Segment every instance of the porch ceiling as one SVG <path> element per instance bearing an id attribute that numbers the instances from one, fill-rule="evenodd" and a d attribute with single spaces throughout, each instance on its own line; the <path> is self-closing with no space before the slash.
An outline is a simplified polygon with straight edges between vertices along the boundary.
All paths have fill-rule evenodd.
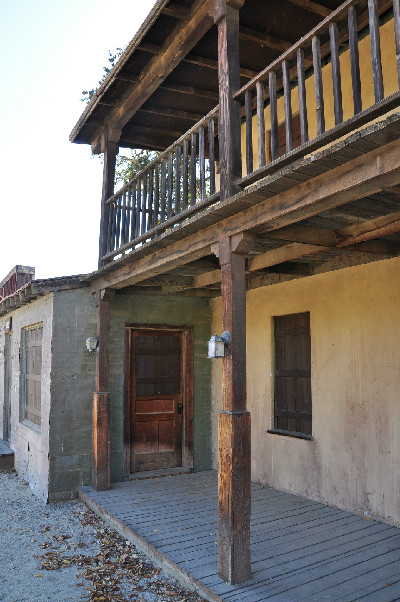
<path id="1" fill-rule="evenodd" d="M 96 145 L 105 124 L 122 128 L 120 146 L 125 147 L 164 150 L 218 104 L 218 75 L 217 28 L 213 23 L 213 0 L 159 0 L 145 22 L 105 81 L 91 100 L 70 135 L 71 142 Z M 246 0 L 240 12 L 240 43 L 241 85 L 245 84 L 301 37 L 307 33 L 334 9 L 341 5 L 341 0 L 319 0 L 315 2 L 306 2 L 302 0 Z M 197 24 L 192 18 L 202 10 L 204 14 Z M 173 43 L 180 36 L 182 41 L 174 50 Z M 127 111 L 127 100 L 134 102 L 131 109 Z"/>
<path id="2" fill-rule="evenodd" d="M 397 148 L 400 131 L 400 114 L 393 114 L 381 122 L 375 123 L 328 148 L 294 163 L 246 188 L 235 197 L 219 203 L 156 236 L 151 241 L 144 241 L 133 250 L 89 277 L 94 289 L 110 287 L 137 294 L 169 294 L 212 297 L 220 295 L 221 274 L 213 246 L 222 235 L 249 237 L 251 250 L 247 257 L 247 288 L 254 288 L 400 255 L 400 159 Z"/>

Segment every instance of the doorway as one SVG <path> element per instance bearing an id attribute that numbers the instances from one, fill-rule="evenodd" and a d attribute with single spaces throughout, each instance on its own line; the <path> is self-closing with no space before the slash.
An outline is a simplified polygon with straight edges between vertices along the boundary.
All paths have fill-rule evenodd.
<path id="1" fill-rule="evenodd" d="M 193 465 L 193 367 L 193 356 L 192 329 L 188 327 L 149 326 L 145 327 L 128 326 L 127 331 L 125 405 L 125 477 L 134 472 L 151 471 L 185 466 L 190 469 Z"/>

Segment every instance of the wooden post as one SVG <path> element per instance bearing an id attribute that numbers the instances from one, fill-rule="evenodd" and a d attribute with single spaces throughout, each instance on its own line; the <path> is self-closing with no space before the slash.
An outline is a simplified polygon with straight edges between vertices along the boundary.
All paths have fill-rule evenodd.
<path id="1" fill-rule="evenodd" d="M 221 201 L 239 192 L 236 180 L 242 176 L 241 157 L 241 141 L 240 104 L 233 97 L 240 87 L 239 38 L 239 11 L 245 0 L 215 0 L 215 12 L 214 16 L 215 22 L 218 26 L 218 63 L 219 85 L 219 151 L 220 173 L 220 189 Z"/>
<path id="2" fill-rule="evenodd" d="M 107 239 L 109 219 L 109 208 L 106 203 L 107 199 L 111 197 L 114 193 L 114 183 L 115 175 L 116 157 L 118 150 L 117 144 L 121 130 L 118 130 L 115 136 L 105 142 L 102 142 L 102 151 L 104 154 L 103 179 L 101 209 L 100 231 L 99 240 L 99 253 L 98 268 L 102 267 L 102 257 L 107 253 Z"/>
<path id="3" fill-rule="evenodd" d="M 95 391 L 93 395 L 92 418 L 92 487 L 97 491 L 102 491 L 110 489 L 110 394 L 108 390 L 109 384 L 109 348 L 110 312 L 110 301 L 114 294 L 114 290 L 107 289 L 97 293 L 97 335 L 99 339 L 99 348 L 96 360 L 96 372 Z"/>
<path id="4" fill-rule="evenodd" d="M 250 427 L 250 414 L 246 410 L 246 306 L 245 257 L 243 253 L 247 251 L 247 240 L 240 236 L 222 239 L 219 244 L 219 256 L 222 280 L 223 330 L 231 333 L 231 343 L 226 349 L 226 356 L 223 360 L 223 409 L 219 416 L 218 432 L 219 440 L 219 500 L 218 523 L 218 570 L 220 578 L 231 584 L 240 583 L 251 579 L 250 540 L 251 486 Z"/>

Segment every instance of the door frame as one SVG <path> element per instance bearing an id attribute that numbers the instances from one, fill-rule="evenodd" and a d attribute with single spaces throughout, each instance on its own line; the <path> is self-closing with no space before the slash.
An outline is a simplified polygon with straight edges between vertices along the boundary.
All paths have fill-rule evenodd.
<path id="1" fill-rule="evenodd" d="M 178 325 L 127 323 L 125 327 L 124 360 L 124 441 L 124 461 L 123 472 L 125 478 L 129 478 L 131 471 L 131 430 L 130 426 L 131 416 L 131 381 L 133 377 L 132 362 L 132 331 L 142 331 L 148 333 L 152 331 L 162 331 L 179 335 L 181 354 L 180 358 L 183 408 L 182 421 L 182 468 L 193 468 L 194 421 L 193 394 L 193 327 L 189 325 Z"/>

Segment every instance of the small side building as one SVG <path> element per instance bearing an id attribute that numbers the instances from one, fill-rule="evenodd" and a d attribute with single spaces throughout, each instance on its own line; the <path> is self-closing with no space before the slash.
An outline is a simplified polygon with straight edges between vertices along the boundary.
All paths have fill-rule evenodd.
<path id="1" fill-rule="evenodd" d="M 33 280 L 34 270 L 16 266 L 2 283 L 7 295 L 0 299 L 0 418 L 0 437 L 8 443 L 15 455 L 15 469 L 29 484 L 33 492 L 45 502 L 66 499 L 74 496 L 78 487 L 91 481 L 91 410 L 95 365 L 95 359 L 86 349 L 85 340 L 96 332 L 96 312 L 95 301 L 81 276 L 64 277 L 44 280 Z M 16 277 L 20 274 L 31 275 L 19 284 Z"/>

